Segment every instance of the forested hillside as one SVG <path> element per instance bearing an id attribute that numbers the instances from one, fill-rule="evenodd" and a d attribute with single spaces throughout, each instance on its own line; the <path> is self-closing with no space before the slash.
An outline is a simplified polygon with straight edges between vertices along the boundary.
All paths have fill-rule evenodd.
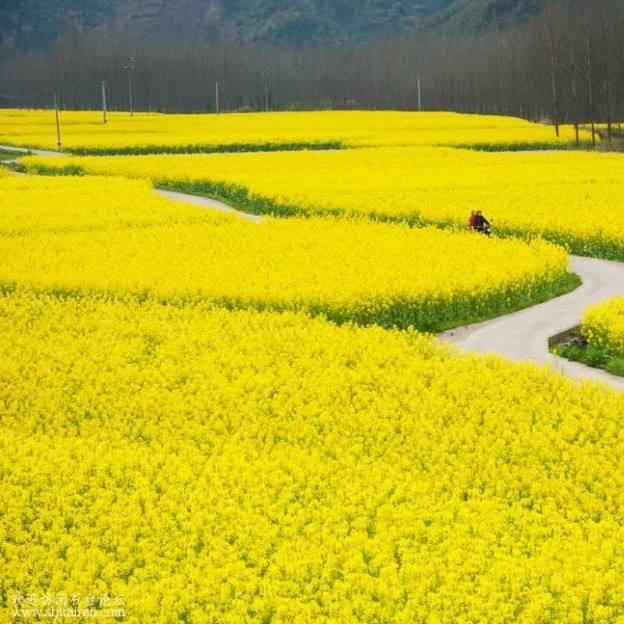
<path id="1" fill-rule="evenodd" d="M 476 34 L 524 23 L 531 18 L 538 14 L 545 4 L 544 0 L 455 0 L 435 13 L 426 23 L 427 29 L 464 35 Z"/>
<path id="2" fill-rule="evenodd" d="M 23 50 L 44 49 L 61 34 L 78 34 L 94 29 L 100 31 L 133 32 L 136 36 L 173 33 L 213 37 L 217 36 L 246 42 L 285 43 L 359 42 L 380 35 L 394 35 L 418 29 L 423 30 L 435 29 L 473 34 L 526 19 L 536 14 L 545 0 L 213 0 L 54 0 L 4 0 L 0 5 L 0 36 L 5 47 Z"/>

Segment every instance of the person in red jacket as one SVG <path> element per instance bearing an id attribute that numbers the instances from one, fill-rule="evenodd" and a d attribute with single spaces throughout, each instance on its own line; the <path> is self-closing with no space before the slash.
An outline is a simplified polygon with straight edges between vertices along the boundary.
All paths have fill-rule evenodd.
<path id="1" fill-rule="evenodd" d="M 468 223 L 467 228 L 468 231 L 473 232 L 475 229 L 475 223 L 476 211 L 472 210 L 468 219 Z"/>

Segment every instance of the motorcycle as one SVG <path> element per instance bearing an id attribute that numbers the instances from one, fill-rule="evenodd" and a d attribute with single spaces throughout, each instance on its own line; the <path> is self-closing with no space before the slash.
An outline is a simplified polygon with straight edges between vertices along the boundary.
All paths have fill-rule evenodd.
<path id="1" fill-rule="evenodd" d="M 485 235 L 486 236 L 490 237 L 492 233 L 492 227 L 490 223 L 484 223 L 482 226 L 476 229 L 477 232 Z"/>

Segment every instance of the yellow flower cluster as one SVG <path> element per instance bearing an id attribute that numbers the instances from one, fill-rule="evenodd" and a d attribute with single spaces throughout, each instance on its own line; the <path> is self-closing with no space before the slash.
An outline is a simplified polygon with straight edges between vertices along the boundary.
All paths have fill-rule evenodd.
<path id="1" fill-rule="evenodd" d="M 583 315 L 582 324 L 582 332 L 588 339 L 589 343 L 601 347 L 613 355 L 624 357 L 624 297 L 619 296 L 587 309 Z"/>
<path id="2" fill-rule="evenodd" d="M 68 291 L 106 291 L 123 297 L 126 293 L 143 294 L 167 300 L 209 299 L 233 307 L 309 310 L 339 321 L 352 320 L 433 330 L 488 316 L 546 298 L 569 283 L 567 255 L 563 249 L 541 241 L 489 240 L 481 236 L 431 229 L 413 229 L 401 224 L 377 224 L 369 220 L 322 218 L 269 219 L 259 224 L 155 197 L 146 182 L 119 179 L 60 177 L 39 179 L 29 177 L 2 180 L 3 209 L 0 213 L 0 282 L 43 290 Z"/>
<path id="3" fill-rule="evenodd" d="M 212 309 L 201 305 L 171 306 L 148 300 L 114 301 L 101 296 L 60 297 L 7 292 L 0 297 L 1 420 L 0 425 L 0 583 L 4 595 L 74 593 L 122 595 L 128 624 L 271 622 L 275 624 L 383 622 L 612 623 L 623 622 L 624 584 L 624 474 L 621 469 L 624 445 L 620 430 L 624 396 L 590 385 L 579 388 L 561 376 L 531 367 L 453 353 L 418 333 L 340 326 L 298 314 Z M 1 622 L 17 621 L 3 610 Z"/>
<path id="4" fill-rule="evenodd" d="M 102 178 L 92 177 L 73 178 L 28 176 L 24 177 L 5 177 L 0 182 L 0 191 L 2 199 L 0 214 L 0 236 L 39 232 L 89 231 L 99 229 L 181 223 L 190 224 L 205 220 L 205 215 L 194 207 L 179 203 L 175 203 L 155 195 L 149 182 L 116 178 L 103 182 Z"/>
<path id="5" fill-rule="evenodd" d="M 93 173 L 109 173 L 150 179 L 157 185 L 170 185 L 227 196 L 255 211 L 362 214 L 394 219 L 452 225 L 464 229 L 471 209 L 482 209 L 485 215 L 493 220 L 497 231 L 527 236 L 540 235 L 569 246 L 578 254 L 624 259 L 624 209 L 619 199 L 624 193 L 624 158 L 619 154 L 576 152 L 522 153 L 489 153 L 443 148 L 418 147 L 365 149 L 323 152 L 287 152 L 254 154 L 160 155 L 128 157 L 77 157 L 65 159 L 25 158 L 24 163 L 33 170 L 53 171 L 69 167 Z"/>
<path id="6" fill-rule="evenodd" d="M 131 153 L 162 151 L 181 149 L 200 151 L 209 148 L 251 149 L 255 145 L 267 145 L 274 148 L 280 145 L 297 146 L 338 143 L 349 146 L 433 145 L 556 145 L 569 142 L 573 136 L 568 132 L 558 140 L 553 128 L 516 118 L 452 113 L 424 113 L 385 111 L 356 111 L 290 112 L 252 114 L 172 115 L 138 113 L 131 118 L 128 113 L 110 113 L 108 123 L 104 125 L 101 112 L 61 112 L 61 129 L 64 148 L 69 150 L 102 152 L 126 150 Z M 53 111 L 0 111 L 0 144 L 56 149 L 56 129 Z"/>

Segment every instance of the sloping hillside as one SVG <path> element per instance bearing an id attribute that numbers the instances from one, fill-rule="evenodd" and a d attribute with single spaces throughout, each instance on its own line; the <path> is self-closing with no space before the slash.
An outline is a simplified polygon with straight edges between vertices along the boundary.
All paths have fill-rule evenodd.
<path id="1" fill-rule="evenodd" d="M 535 16 L 544 4 L 544 0 L 455 0 L 446 7 L 434 14 L 427 24 L 429 28 L 439 28 L 449 32 L 464 34 L 471 34 L 499 28 L 525 21 Z"/>
<path id="2" fill-rule="evenodd" d="M 363 41 L 377 35 L 403 33 L 419 28 L 445 29 L 470 34 L 531 17 L 537 12 L 544 0 L 234 0 L 54 0 L 4 0 L 0 5 L 0 37 L 4 44 L 24 50 L 45 47 L 61 33 L 82 31 L 94 28 L 100 30 L 120 30 L 141 35 L 159 33 L 182 33 L 209 36 L 219 35 L 244 41 L 258 41 L 274 43 L 306 43 Z"/>

